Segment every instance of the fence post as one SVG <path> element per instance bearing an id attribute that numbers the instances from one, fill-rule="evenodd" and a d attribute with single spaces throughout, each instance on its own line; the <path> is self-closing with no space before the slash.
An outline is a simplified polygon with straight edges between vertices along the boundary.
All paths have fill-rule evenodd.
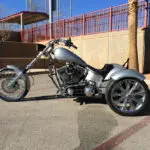
<path id="1" fill-rule="evenodd" d="M 63 37 L 65 37 L 65 18 L 63 21 Z"/>
<path id="2" fill-rule="evenodd" d="M 148 2 L 149 1 L 145 0 L 145 10 L 144 23 L 144 28 L 148 27 L 147 26 L 148 18 Z"/>
<path id="3" fill-rule="evenodd" d="M 30 42 L 30 33 L 28 29 L 27 33 L 28 31 L 28 42 Z"/>
<path id="4" fill-rule="evenodd" d="M 85 35 L 85 14 L 83 14 L 83 20 L 82 18 L 83 22 L 83 26 L 82 31 L 82 35 Z"/>
<path id="5" fill-rule="evenodd" d="M 109 20 L 110 18 L 109 23 L 109 31 L 112 32 L 112 9 L 113 9 L 111 5 L 110 10 L 110 15 Z"/>
<path id="6" fill-rule="evenodd" d="M 50 23 L 49 26 L 50 38 L 51 40 L 52 38 L 52 23 Z"/>
<path id="7" fill-rule="evenodd" d="M 34 32 L 33 34 L 33 26 L 31 30 L 32 42 L 34 41 L 33 36 Z"/>
<path id="8" fill-rule="evenodd" d="M 47 25 L 46 23 L 44 29 L 45 27 L 45 40 L 47 40 Z"/>
<path id="9" fill-rule="evenodd" d="M 21 30 L 21 41 L 24 41 L 24 30 Z"/>

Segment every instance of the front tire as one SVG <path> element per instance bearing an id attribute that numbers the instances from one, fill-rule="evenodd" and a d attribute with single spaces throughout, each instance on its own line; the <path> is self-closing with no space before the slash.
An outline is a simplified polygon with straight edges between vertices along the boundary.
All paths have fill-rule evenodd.
<path id="1" fill-rule="evenodd" d="M 24 75 L 19 78 L 13 86 L 9 87 L 8 84 L 17 76 L 16 72 L 12 69 L 8 69 L 6 68 L 0 71 L 0 98 L 9 102 L 12 101 L 10 102 L 14 101 L 18 101 L 26 96 L 28 92 L 27 85 L 27 81 Z"/>
<path id="2" fill-rule="evenodd" d="M 148 87 L 146 83 L 136 78 L 124 78 L 122 79 L 117 81 L 113 81 L 113 79 L 106 90 L 106 96 L 105 94 L 106 100 L 111 109 L 117 113 L 124 116 L 133 116 L 141 114 L 144 110 L 148 102 Z"/>

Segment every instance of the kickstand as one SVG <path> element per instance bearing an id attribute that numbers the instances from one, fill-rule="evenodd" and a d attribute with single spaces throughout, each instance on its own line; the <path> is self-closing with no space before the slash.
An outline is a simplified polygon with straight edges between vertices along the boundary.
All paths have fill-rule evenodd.
<path id="1" fill-rule="evenodd" d="M 60 90 L 59 88 L 56 93 L 55 98 L 58 98 Z"/>

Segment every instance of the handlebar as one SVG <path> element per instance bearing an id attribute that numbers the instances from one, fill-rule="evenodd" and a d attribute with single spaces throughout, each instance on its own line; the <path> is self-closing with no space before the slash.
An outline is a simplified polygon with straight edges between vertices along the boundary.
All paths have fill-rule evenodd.
<path id="1" fill-rule="evenodd" d="M 54 40 L 49 42 L 48 43 L 52 45 L 57 44 L 59 44 L 61 42 L 65 44 L 65 46 L 70 47 L 68 48 L 73 47 L 75 49 L 77 49 L 77 46 L 74 45 L 72 41 L 71 43 L 71 40 L 60 39 L 56 39 L 58 40 Z"/>
<path id="2" fill-rule="evenodd" d="M 75 49 L 77 49 L 77 46 L 73 45 L 71 46 Z"/>

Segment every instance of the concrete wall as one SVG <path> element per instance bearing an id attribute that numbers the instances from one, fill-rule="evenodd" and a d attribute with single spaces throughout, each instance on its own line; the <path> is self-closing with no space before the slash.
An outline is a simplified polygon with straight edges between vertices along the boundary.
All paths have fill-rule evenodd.
<path id="1" fill-rule="evenodd" d="M 26 44 L 28 43 L 9 42 L 0 42 L 0 68 L 5 67 L 7 65 L 14 65 L 24 67 L 37 55 L 36 46 L 36 44 L 30 43 Z M 39 60 L 34 66 L 33 68 L 44 68 L 45 66 L 45 61 L 43 60 Z"/>
<path id="2" fill-rule="evenodd" d="M 74 37 L 72 39 L 74 43 L 74 44 L 78 46 L 78 50 L 72 49 L 71 50 L 82 58 L 89 64 L 97 68 L 102 68 L 104 64 L 109 63 L 117 63 L 122 64 L 127 60 L 128 56 L 128 32 L 127 30 L 125 31 L 114 32 L 106 33 L 102 33 L 93 35 Z M 36 45 L 32 43 L 25 43 L 7 42 L 3 42 L 5 43 L 0 43 L 0 67 L 4 66 L 7 64 L 14 64 L 18 66 L 23 66 L 23 67 L 33 59 L 37 54 L 36 49 Z M 143 30 L 139 29 L 138 29 L 138 49 L 139 65 L 140 71 L 141 73 L 146 72 L 144 73 L 150 72 L 150 66 L 149 68 L 150 60 L 150 29 Z M 38 68 L 44 68 L 46 64 L 44 60 L 39 60 L 35 66 L 33 67 Z M 37 42 L 43 44 L 47 43 L 47 41 L 43 41 L 45 42 Z"/>
<path id="3" fill-rule="evenodd" d="M 78 46 L 78 50 L 71 49 L 72 51 L 80 56 L 89 64 L 97 68 L 99 68 L 103 67 L 104 64 L 109 63 L 116 63 L 123 64 L 128 58 L 128 31 L 127 30 L 123 31 L 115 32 L 103 33 L 92 35 L 76 37 L 73 37 L 72 40 L 74 43 L 74 44 Z M 139 64 L 140 72 L 144 72 L 143 68 L 144 64 L 144 58 L 143 60 L 144 54 L 144 31 L 140 29 L 138 31 L 138 50 Z M 43 41 L 45 42 L 39 42 L 43 44 L 44 44 L 48 41 Z"/>
<path id="4" fill-rule="evenodd" d="M 20 32 L 14 31 L 6 31 L 7 36 L 6 41 L 10 41 L 21 42 L 21 37 Z M 3 32 L 5 31 L 0 30 L 0 38 L 1 40 L 1 35 L 3 35 Z"/>
<path id="5" fill-rule="evenodd" d="M 38 53 L 36 50 L 36 44 L 30 43 L 11 42 L 0 42 L 0 68 L 5 67 L 7 65 L 14 65 L 22 67 L 24 67 L 35 58 Z M 32 68 L 47 68 L 48 62 L 48 60 L 44 59 L 39 59 Z M 58 62 L 56 62 L 56 66 L 59 67 L 62 65 Z"/>

